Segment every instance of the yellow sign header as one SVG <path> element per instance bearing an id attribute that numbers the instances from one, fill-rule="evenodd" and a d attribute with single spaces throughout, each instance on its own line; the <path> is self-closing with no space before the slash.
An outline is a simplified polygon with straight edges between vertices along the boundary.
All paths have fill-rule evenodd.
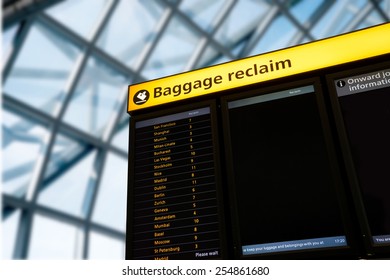
<path id="1" fill-rule="evenodd" d="M 234 61 L 197 70 L 129 86 L 128 108 L 129 112 L 158 105 L 240 87 L 274 79 L 328 67 L 390 53 L 390 23 L 374 27 L 302 45 Z"/>

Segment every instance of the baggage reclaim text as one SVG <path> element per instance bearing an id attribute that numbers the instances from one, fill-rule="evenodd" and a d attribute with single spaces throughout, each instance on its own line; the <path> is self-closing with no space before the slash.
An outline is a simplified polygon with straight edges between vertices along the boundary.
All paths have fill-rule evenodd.
<path id="1" fill-rule="evenodd" d="M 224 80 L 221 74 L 213 77 L 208 77 L 202 80 L 196 80 L 193 82 L 187 82 L 183 84 L 177 84 L 172 87 L 154 87 L 154 98 L 158 98 L 162 96 L 167 96 L 172 95 L 176 97 L 182 94 L 189 94 L 195 89 L 200 89 L 207 90 L 212 88 L 216 84 L 222 84 Z M 268 64 L 253 64 L 253 66 L 248 68 L 244 70 L 240 70 L 232 72 L 228 72 L 226 77 L 228 82 L 233 82 L 231 81 L 242 79 L 246 77 L 251 77 L 266 74 L 271 72 L 283 70 L 287 68 L 291 68 L 292 64 L 290 58 L 285 60 L 277 61 L 269 60 Z"/>

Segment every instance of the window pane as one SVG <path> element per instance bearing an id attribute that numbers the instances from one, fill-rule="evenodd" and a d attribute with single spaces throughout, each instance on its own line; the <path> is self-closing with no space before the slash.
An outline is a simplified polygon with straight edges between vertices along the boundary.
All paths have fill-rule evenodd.
<path id="1" fill-rule="evenodd" d="M 84 201 L 84 197 L 92 171 L 95 158 L 96 151 L 86 146 L 84 146 L 60 134 L 56 139 L 48 168 L 45 175 L 45 179 L 38 198 L 38 203 L 73 215 L 82 216 L 86 215 L 82 210 Z"/>
<path id="2" fill-rule="evenodd" d="M 363 29 L 371 26 L 380 24 L 384 22 L 383 18 L 382 17 L 377 11 L 378 10 L 373 9 L 372 12 L 370 12 L 369 16 L 358 25 L 355 29 L 356 30 Z"/>
<path id="3" fill-rule="evenodd" d="M 90 36 L 90 32 L 92 31 L 94 27 L 97 22 L 98 18 L 101 14 L 105 4 L 111 2 L 104 0 L 74 0 L 72 1 L 64 1 L 47 10 L 47 13 L 61 23 L 80 35 L 86 37 Z"/>
<path id="4" fill-rule="evenodd" d="M 260 40 L 255 47 L 251 52 L 250 55 L 254 55 L 284 48 L 288 46 L 289 42 L 297 31 L 294 25 L 292 25 L 291 21 L 283 15 L 278 17 L 274 20 Z M 279 34 L 276 37 L 275 34 Z"/>
<path id="5" fill-rule="evenodd" d="M 79 51 L 72 45 L 40 24 L 35 24 L 31 29 L 27 38 L 4 86 L 4 92 L 9 95 L 29 105 L 42 110 L 47 113 L 52 114 L 56 104 L 61 96 L 71 70 Z M 44 49 L 44 55 L 41 54 Z"/>
<path id="6" fill-rule="evenodd" d="M 17 115 L 17 114 L 5 109 L 2 115 L 3 118 L 2 135 L 2 192 L 11 195 L 18 197 L 22 197 L 25 193 L 35 166 L 37 158 L 41 155 L 43 146 L 43 137 L 48 133 L 46 128 L 30 120 Z"/>
<path id="7" fill-rule="evenodd" d="M 96 59 L 90 58 L 78 84 L 64 117 L 64 121 L 77 128 L 96 136 L 101 136 L 112 114 L 116 114 L 120 107 L 118 97 L 123 96 L 128 79 L 118 74 Z"/>
<path id="8" fill-rule="evenodd" d="M 309 20 L 310 17 L 322 3 L 325 0 L 312 0 L 310 1 L 296 1 L 288 6 L 290 9 L 291 14 L 295 17 L 297 21 L 299 21 L 302 25 Z"/>
<path id="9" fill-rule="evenodd" d="M 208 0 L 200 0 L 196 1 L 190 0 L 185 0 L 180 3 L 180 9 L 189 17 L 201 27 L 206 31 L 210 31 L 213 20 L 217 17 L 219 12 L 223 9 L 223 5 L 225 5 L 227 1 L 221 0 L 216 0 L 212 1 Z"/>
<path id="10" fill-rule="evenodd" d="M 260 19 L 264 17 L 266 12 L 268 11 L 268 5 L 263 3 L 262 1 L 238 1 L 231 13 L 228 16 L 223 24 L 219 29 L 216 35 L 216 39 L 222 44 L 227 47 L 233 47 L 235 43 L 240 41 L 244 37 L 258 26 Z"/>
<path id="11" fill-rule="evenodd" d="M 21 210 L 14 209 L 14 211 L 6 217 L 3 216 L 1 227 L 2 244 L 1 245 L 2 258 L 5 259 L 12 259 L 17 233 L 17 232 Z"/>
<path id="12" fill-rule="evenodd" d="M 122 158 L 110 153 L 106 160 L 104 173 L 103 174 L 96 204 L 92 218 L 94 222 L 100 223 L 124 232 L 125 231 L 126 217 L 127 186 L 127 158 Z"/>
<path id="13" fill-rule="evenodd" d="M 2 48 L 3 68 L 4 66 L 4 62 L 5 62 L 8 55 L 12 49 L 12 41 L 13 41 L 17 31 L 18 31 L 19 25 L 17 24 L 5 30 L 2 34 Z"/>
<path id="14" fill-rule="evenodd" d="M 143 74 L 150 79 L 152 79 L 177 73 L 182 71 L 192 54 L 200 39 L 199 35 L 197 35 L 182 22 L 179 18 L 175 17 L 170 22 L 165 33 L 165 34 L 159 42 L 156 48 L 148 61 Z"/>
<path id="15" fill-rule="evenodd" d="M 76 246 L 78 232 L 75 226 L 69 225 L 59 221 L 55 220 L 36 214 L 33 220 L 32 235 L 28 259 L 73 259 L 75 256 L 78 249 Z"/>
<path id="16" fill-rule="evenodd" d="M 136 63 L 139 56 L 146 44 L 150 43 L 157 35 L 154 31 L 162 13 L 160 5 L 156 4 L 156 1 L 120 1 L 114 13 L 98 42 L 98 46 L 102 48 L 107 52 L 119 59 L 123 63 L 133 67 L 135 62 Z"/>
<path id="17" fill-rule="evenodd" d="M 90 247 L 88 259 L 92 259 L 117 260 L 121 260 L 125 259 L 125 241 L 118 240 L 101 234 L 94 232 L 90 232 Z"/>
<path id="18" fill-rule="evenodd" d="M 128 152 L 129 136 L 129 122 L 130 118 L 128 114 L 124 112 L 123 115 L 124 115 L 121 120 L 117 127 L 117 131 L 116 131 L 112 140 L 112 145 L 116 146 L 126 152 Z"/>
<path id="19" fill-rule="evenodd" d="M 196 68 L 204 67 L 212 65 L 214 65 L 230 61 L 229 57 L 227 57 L 223 54 L 215 50 L 213 47 L 210 46 L 206 48 L 202 56 L 199 60 L 197 66 L 196 64 Z"/>

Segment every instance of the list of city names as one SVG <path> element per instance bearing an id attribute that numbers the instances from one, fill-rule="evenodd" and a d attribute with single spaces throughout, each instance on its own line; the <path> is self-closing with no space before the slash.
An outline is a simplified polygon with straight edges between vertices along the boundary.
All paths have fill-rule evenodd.
<path id="1" fill-rule="evenodd" d="M 218 214 L 216 184 L 210 108 L 209 107 L 136 122 L 135 163 L 133 245 L 133 255 L 135 259 L 195 259 L 220 258 L 219 218 Z"/>

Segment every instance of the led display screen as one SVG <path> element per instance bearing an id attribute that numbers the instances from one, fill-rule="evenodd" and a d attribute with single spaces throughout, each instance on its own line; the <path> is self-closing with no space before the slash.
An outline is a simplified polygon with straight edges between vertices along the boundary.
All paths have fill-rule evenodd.
<path id="1" fill-rule="evenodd" d="M 348 145 L 353 164 L 352 168 L 357 180 L 361 193 L 365 211 L 373 244 L 379 245 L 390 244 L 390 146 L 390 68 L 387 68 L 352 76 L 344 77 L 333 80 L 337 95 L 338 104 L 340 108 Z"/>
<path id="2" fill-rule="evenodd" d="M 230 148 L 232 155 L 231 166 L 239 231 L 240 253 L 244 256 L 314 249 L 330 248 L 347 246 L 347 240 L 344 229 L 336 190 L 337 184 L 329 155 L 329 150 L 324 129 L 324 122 L 315 88 L 312 84 L 245 98 L 229 97 L 227 102 L 228 114 L 228 126 L 230 138 Z"/>
<path id="3" fill-rule="evenodd" d="M 212 124 L 211 107 L 207 106 L 156 117 L 135 120 L 132 129 L 134 133 L 134 157 L 133 184 L 131 189 L 133 197 L 132 244 L 132 259 L 200 259 L 221 258 L 221 240 L 220 236 L 221 222 L 218 206 L 216 173 L 214 132 Z"/>

